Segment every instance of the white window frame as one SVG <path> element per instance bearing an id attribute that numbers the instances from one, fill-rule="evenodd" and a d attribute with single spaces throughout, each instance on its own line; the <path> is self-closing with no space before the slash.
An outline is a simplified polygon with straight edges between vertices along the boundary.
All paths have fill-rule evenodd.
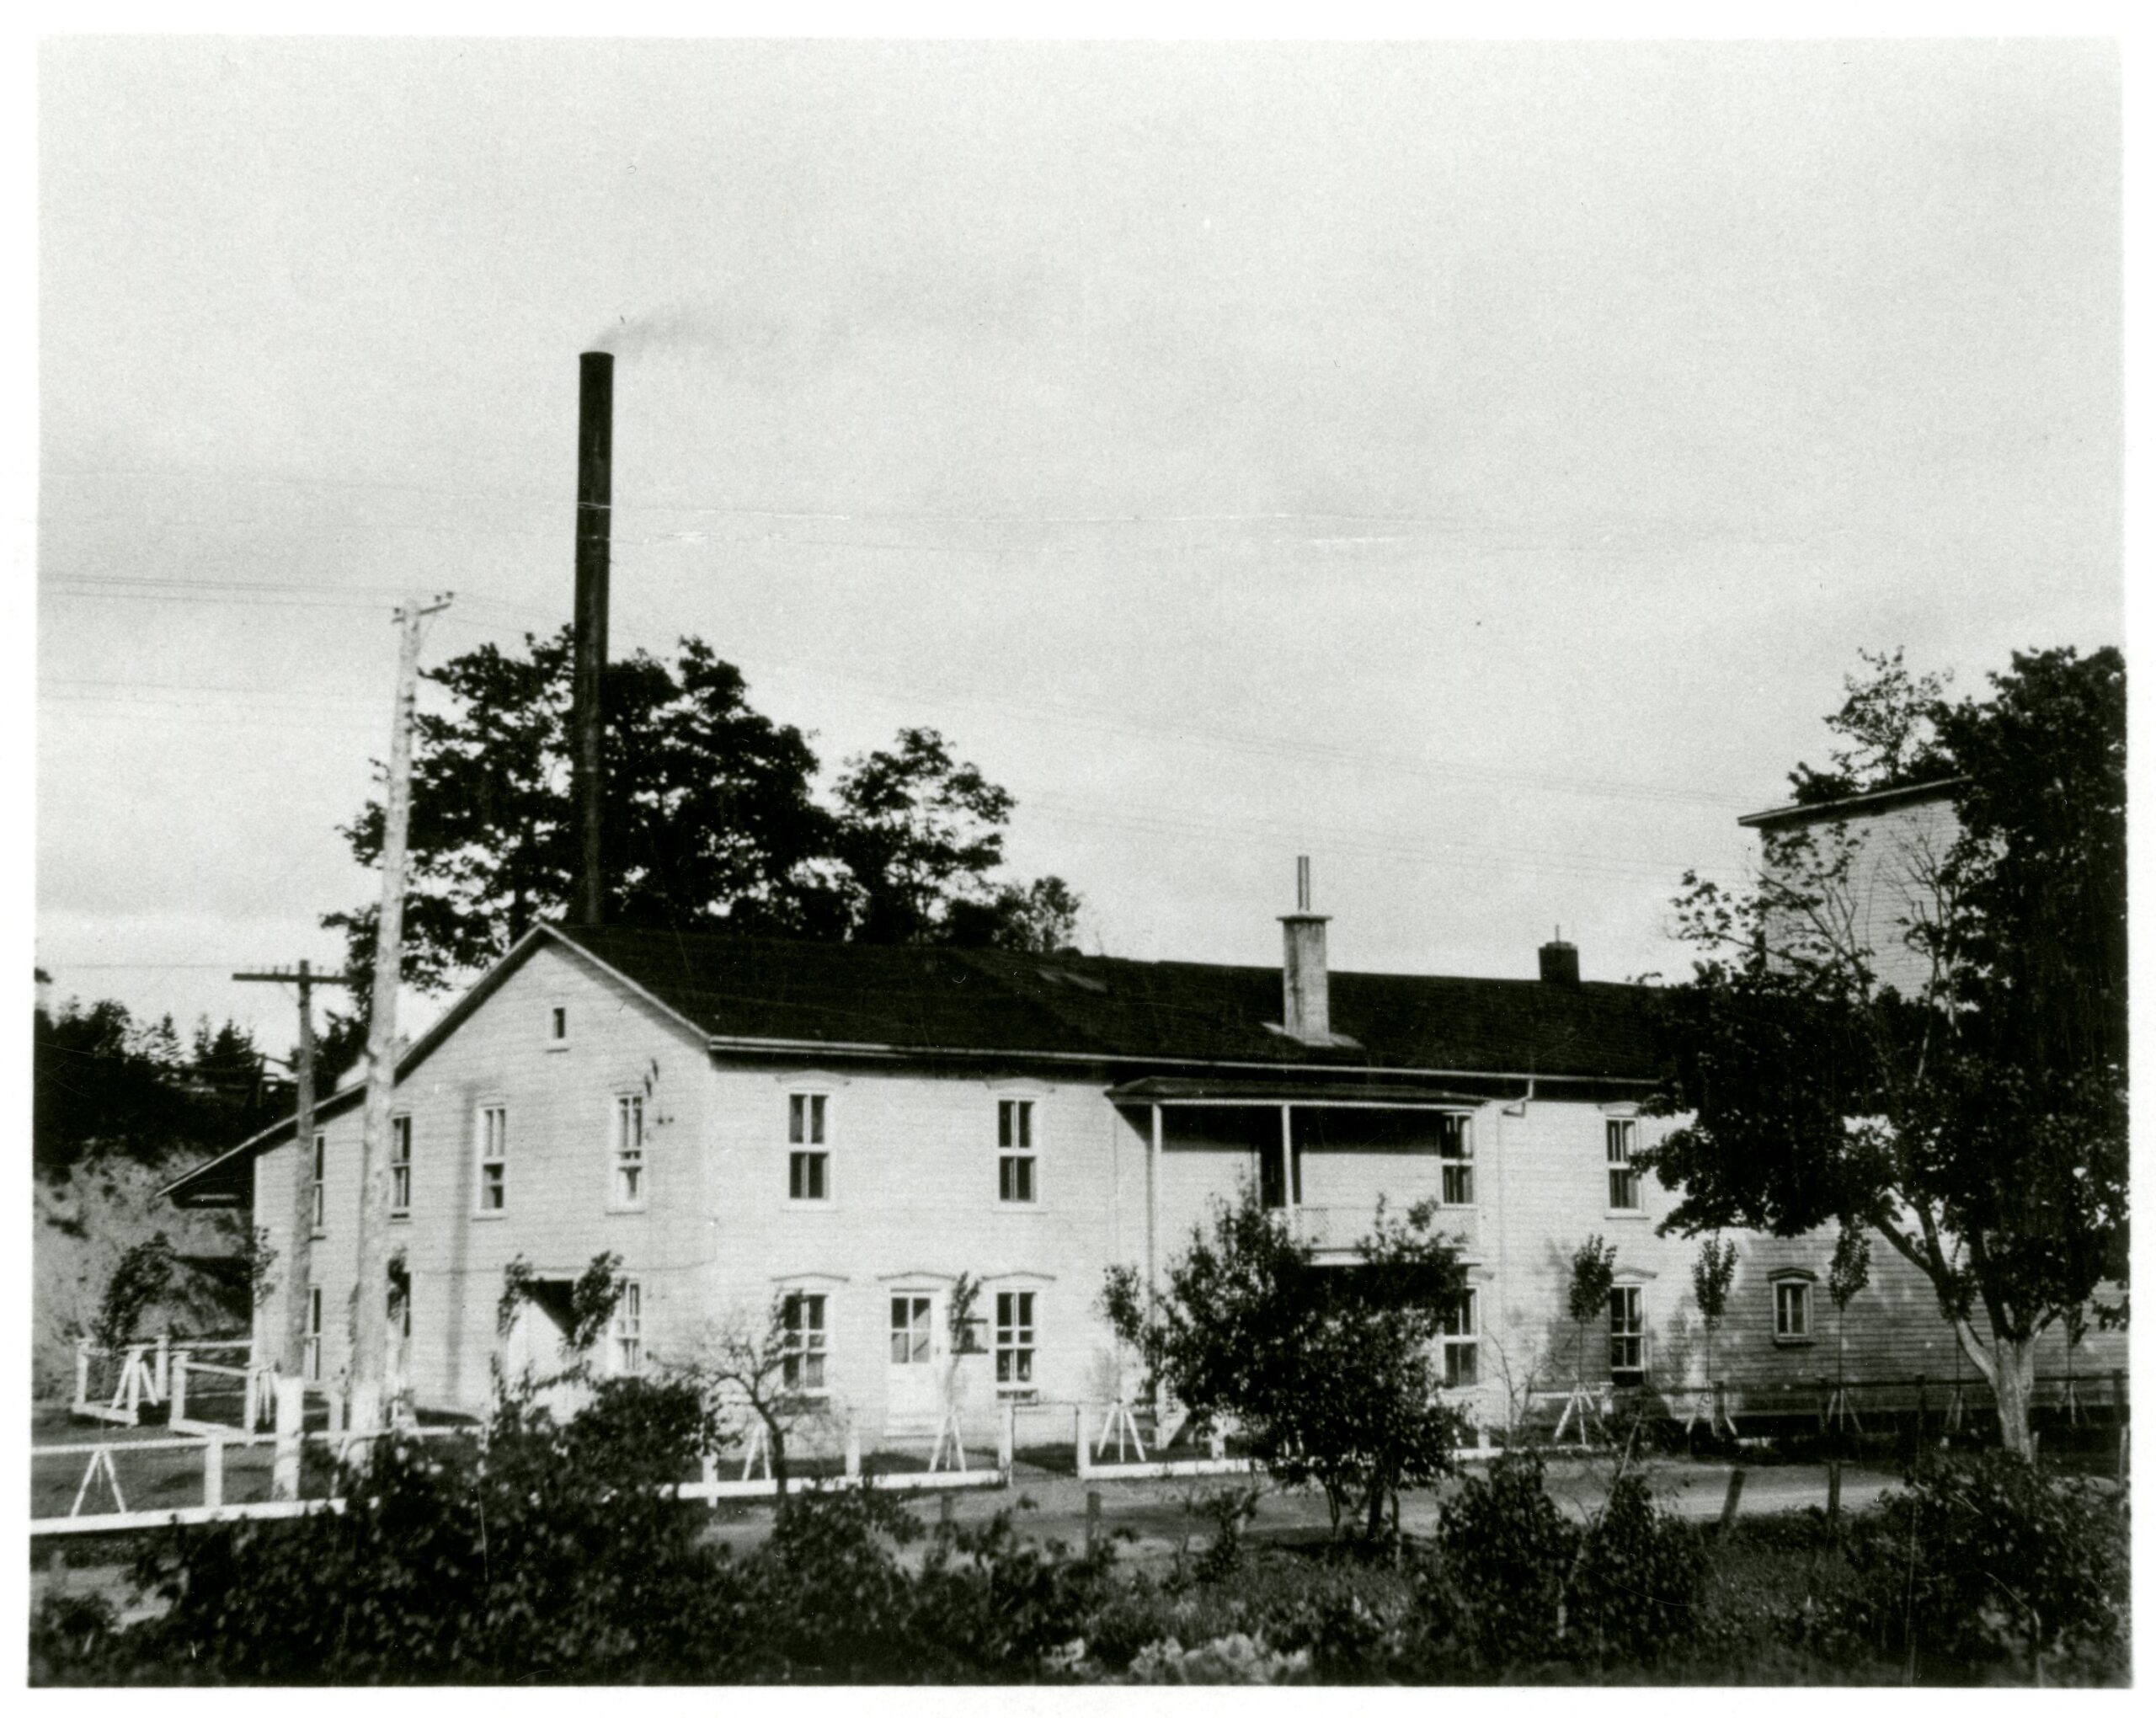
<path id="1" fill-rule="evenodd" d="M 312 1173 L 312 1236 L 319 1237 L 326 1234 L 327 1201 L 326 1198 L 327 1134 L 318 1131 L 313 1134 Z"/>
<path id="2" fill-rule="evenodd" d="M 786 1391 L 803 1400 L 820 1400 L 829 1396 L 829 1297 L 823 1290 L 787 1290 L 782 1302 L 782 1356 L 780 1383 Z"/>
<path id="3" fill-rule="evenodd" d="M 1638 1123 L 1636 1118 L 1625 1116 L 1604 1117 L 1606 1188 L 1609 1214 L 1618 1216 L 1644 1216 L 1639 1170 L 1635 1161 L 1638 1147 Z M 1621 1203 L 1618 1196 L 1621 1187 L 1630 1198 Z"/>
<path id="4" fill-rule="evenodd" d="M 1806 1273 L 1786 1272 L 1771 1278 L 1769 1285 L 1772 1299 L 1774 1340 L 1777 1345 L 1790 1347 L 1811 1346 L 1814 1341 L 1812 1311 L 1814 1279 Z M 1785 1294 L 1799 1311 L 1800 1329 L 1790 1330 L 1785 1317 Z"/>
<path id="5" fill-rule="evenodd" d="M 787 1201 L 792 1206 L 826 1206 L 833 1198 L 832 1155 L 829 1144 L 828 1094 L 813 1091 L 794 1091 L 787 1096 Z M 816 1186 L 816 1191 L 802 1191 L 809 1183 Z"/>
<path id="6" fill-rule="evenodd" d="M 999 1205 L 1026 1208 L 1039 1204 L 1039 1188 L 1034 1099 L 1020 1096 L 997 1099 L 997 1194 Z"/>
<path id="7" fill-rule="evenodd" d="M 413 1183 L 413 1118 L 408 1112 L 393 1113 L 390 1118 L 389 1173 L 389 1215 L 392 1221 L 408 1221 L 411 1216 Z"/>
<path id="8" fill-rule="evenodd" d="M 317 1283 L 309 1287 L 307 1326 L 304 1354 L 304 1374 L 308 1381 L 319 1383 L 323 1375 L 323 1288 Z"/>
<path id="9" fill-rule="evenodd" d="M 1038 1291 L 1031 1288 L 996 1289 L 995 1300 L 994 1367 L 998 1395 L 1032 1400 L 1037 1396 L 1038 1327 Z"/>
<path id="10" fill-rule="evenodd" d="M 632 1278 L 623 1281 L 622 1295 L 611 1323 L 610 1341 L 612 1354 L 612 1373 L 616 1377 L 636 1377 L 643 1375 L 646 1360 L 643 1337 L 641 1281 Z"/>
<path id="11" fill-rule="evenodd" d="M 1439 1162 L 1439 1203 L 1444 1208 L 1472 1208 L 1476 1205 L 1473 1139 L 1470 1117 L 1461 1113 L 1448 1112 L 1440 1114 Z"/>
<path id="12" fill-rule="evenodd" d="M 1458 1299 L 1441 1314 L 1440 1330 L 1442 1378 L 1444 1389 L 1470 1389 L 1480 1385 L 1479 1345 L 1479 1288 L 1471 1284 L 1463 1287 Z M 1464 1369 L 1465 1377 L 1458 1375 Z"/>
<path id="13" fill-rule="evenodd" d="M 475 1216 L 495 1219 L 506 1214 L 510 1159 L 509 1109 L 504 1101 L 484 1101 L 478 1105 L 476 1115 L 474 1146 L 476 1164 Z M 491 1189 L 499 1196 L 490 1203 L 488 1196 Z"/>
<path id="14" fill-rule="evenodd" d="M 937 1302 L 934 1294 L 921 1289 L 894 1288 L 886 1294 L 888 1325 L 887 1362 L 891 1365 L 931 1365 L 935 1358 L 935 1315 Z M 907 1307 L 904 1323 L 894 1316 L 902 1301 Z M 904 1353 L 899 1349 L 901 1341 L 905 1344 Z M 915 1312 L 920 1313 L 920 1322 L 915 1324 Z"/>
<path id="15" fill-rule="evenodd" d="M 1609 1365 L 1613 1379 L 1622 1374 L 1645 1379 L 1648 1372 L 1649 1356 L 1643 1285 L 1621 1282 L 1612 1285 L 1609 1302 Z M 1630 1362 L 1620 1362 L 1620 1354 L 1628 1352 L 1619 1345 L 1629 1345 Z"/>
<path id="16" fill-rule="evenodd" d="M 647 1206 L 648 1168 L 646 1135 L 645 1096 L 640 1091 L 616 1092 L 612 1106 L 609 1176 L 609 1208 L 619 1211 L 640 1211 Z"/>

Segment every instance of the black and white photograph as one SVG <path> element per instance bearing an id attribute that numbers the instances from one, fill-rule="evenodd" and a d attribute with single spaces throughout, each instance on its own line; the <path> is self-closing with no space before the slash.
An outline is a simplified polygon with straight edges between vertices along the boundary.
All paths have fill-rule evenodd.
<path id="1" fill-rule="evenodd" d="M 28 43 L 21 520 L 24 914 L 31 942 L 28 1681 L 33 1689 L 772 1685 L 2130 1688 L 2132 1679 L 2127 816 L 2128 129 L 2136 45 L 2108 35 L 1524 34 L 1157 37 L 1059 18 L 1039 34 L 616 35 L 602 13 L 567 35 L 51 33 Z M 398 13 L 316 28 L 455 29 Z"/>

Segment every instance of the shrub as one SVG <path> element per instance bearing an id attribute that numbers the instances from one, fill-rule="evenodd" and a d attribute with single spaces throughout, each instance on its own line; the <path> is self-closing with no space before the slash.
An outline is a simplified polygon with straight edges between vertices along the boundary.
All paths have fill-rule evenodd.
<path id="1" fill-rule="evenodd" d="M 1984 1664 L 2024 1660 L 2038 1673 L 2046 1661 L 2073 1679 L 2110 1680 L 2126 1671 L 2130 1532 L 2127 1500 L 2087 1481 L 2060 1477 L 2015 1454 L 1993 1451 L 1971 1462 L 1930 1465 L 1911 1472 L 1908 1490 L 1854 1523 L 1846 1544 L 1856 1589 L 1839 1605 L 1834 1620 L 1882 1653 L 1932 1678 Z"/>
<path id="2" fill-rule="evenodd" d="M 1539 1455 L 1507 1453 L 1492 1464 L 1482 1482 L 1467 1481 L 1441 1509 L 1437 1533 L 1438 1563 L 1417 1573 L 1417 1609 L 1426 1649 L 1488 1670 L 1554 1654 L 1557 1636 L 1560 1605 L 1581 1530 L 1566 1518 L 1544 1490 L 1544 1465 Z"/>
<path id="3" fill-rule="evenodd" d="M 1643 1479 L 1629 1474 L 1616 1481 L 1600 1519 L 1588 1532 L 1567 1594 L 1567 1649 L 1603 1662 L 1649 1662 L 1689 1640 L 1695 1630 L 1706 1561 L 1703 1542 L 1694 1529 L 1653 1505 Z"/>
<path id="4" fill-rule="evenodd" d="M 1187 1649 L 1174 1640 L 1157 1641 L 1144 1648 L 1132 1662 L 1128 1679 L 1133 1683 L 1193 1684 L 1268 1684 L 1307 1681 L 1308 1655 L 1301 1652 L 1283 1653 L 1269 1646 L 1262 1637 L 1234 1632 Z"/>

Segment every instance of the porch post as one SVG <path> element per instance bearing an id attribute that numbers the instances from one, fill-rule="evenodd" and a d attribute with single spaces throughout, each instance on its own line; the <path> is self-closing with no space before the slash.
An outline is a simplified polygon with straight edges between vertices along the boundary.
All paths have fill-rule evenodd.
<path id="1" fill-rule="evenodd" d="M 1292 1236 L 1297 1233 L 1296 1213 L 1300 1203 L 1292 1124 L 1293 1106 L 1283 1102 L 1280 1109 L 1281 1138 L 1282 1144 L 1283 1208 L 1288 1214 L 1289 1230 Z"/>
<path id="2" fill-rule="evenodd" d="M 1150 1109 L 1150 1133 L 1146 1182 L 1146 1281 L 1149 1306 L 1157 1299 L 1157 1205 L 1161 1162 L 1163 1146 L 1163 1116 L 1161 1106 L 1155 1102 Z"/>

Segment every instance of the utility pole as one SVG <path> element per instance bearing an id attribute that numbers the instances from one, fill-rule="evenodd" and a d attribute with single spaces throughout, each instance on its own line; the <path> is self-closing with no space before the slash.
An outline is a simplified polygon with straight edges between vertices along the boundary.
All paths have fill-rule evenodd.
<path id="1" fill-rule="evenodd" d="M 355 981 L 346 975 L 313 974 L 307 961 L 301 960 L 295 972 L 237 973 L 233 981 L 291 984 L 297 987 L 299 1013 L 298 1054 L 296 1059 L 296 1117 L 294 1140 L 291 1239 L 286 1250 L 285 1291 L 285 1337 L 280 1371 L 289 1379 L 304 1379 L 309 1336 L 308 1299 L 311 1272 L 310 1242 L 315 1220 L 312 1167 L 315 1053 L 311 1000 L 312 987 L 318 984 L 350 985 Z"/>
<path id="2" fill-rule="evenodd" d="M 395 1010 L 400 979 L 405 864 L 409 811 L 411 750 L 421 622 L 450 604 L 446 592 L 426 606 L 408 603 L 395 613 L 401 632 L 398 675 L 391 744 L 382 851 L 382 891 L 378 918 L 368 1046 L 370 1062 L 364 1113 L 357 1272 L 351 1312 L 351 1390 L 349 1427 L 358 1432 L 378 1431 L 385 1422 L 387 1387 L 388 1186 L 387 1136 L 395 1075 Z"/>

